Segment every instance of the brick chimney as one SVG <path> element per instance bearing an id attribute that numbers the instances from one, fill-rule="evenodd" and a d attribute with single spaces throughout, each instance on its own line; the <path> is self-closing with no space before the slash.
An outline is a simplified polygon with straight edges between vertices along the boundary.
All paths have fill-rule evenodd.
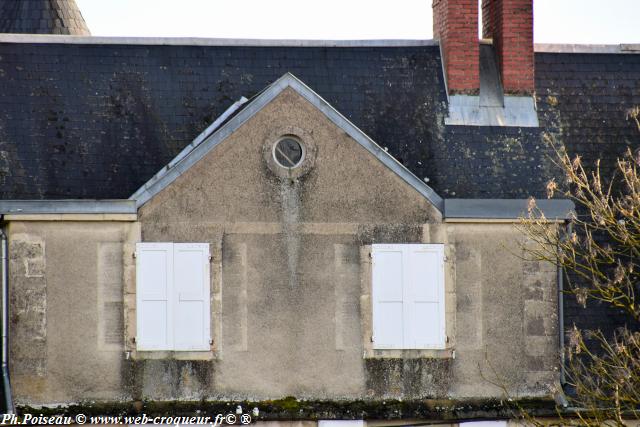
<path id="1" fill-rule="evenodd" d="M 533 0 L 482 0 L 483 24 L 483 38 L 492 39 L 497 58 L 503 86 L 505 93 L 510 94 L 531 94 L 534 90 L 534 57 L 533 34 Z"/>
<path id="2" fill-rule="evenodd" d="M 482 0 L 482 19 L 483 38 L 492 39 L 504 92 L 508 94 L 528 95 L 534 92 L 533 10 L 533 0 Z M 433 0 L 434 39 L 440 39 L 449 93 L 473 95 L 478 94 L 480 86 L 478 25 L 479 17 L 477 0 Z"/>
<path id="3" fill-rule="evenodd" d="M 439 39 L 441 43 L 444 65 L 449 93 L 454 94 L 478 94 L 480 85 L 479 70 L 478 11 L 478 0 L 433 0 L 433 14 L 434 38 Z"/>

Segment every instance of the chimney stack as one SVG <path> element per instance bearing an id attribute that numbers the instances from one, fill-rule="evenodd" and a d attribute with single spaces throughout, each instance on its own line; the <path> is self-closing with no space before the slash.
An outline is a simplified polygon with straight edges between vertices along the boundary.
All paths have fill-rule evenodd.
<path id="1" fill-rule="evenodd" d="M 482 0 L 483 22 L 483 37 L 492 39 L 498 62 L 500 72 L 505 93 L 510 94 L 531 94 L 534 90 L 534 57 L 533 34 L 533 0 Z"/>
<path id="2" fill-rule="evenodd" d="M 449 93 L 456 94 L 478 95 L 480 86 L 479 69 L 478 12 L 478 0 L 433 0 L 433 14 L 434 38 L 439 39 L 441 43 L 443 59 Z"/>
<path id="3" fill-rule="evenodd" d="M 482 32 L 483 38 L 492 40 L 504 93 L 515 95 L 531 95 L 534 91 L 533 6 L 533 0 L 482 0 Z M 449 94 L 478 94 L 480 85 L 479 71 L 478 8 L 478 0 L 433 0 L 434 37 L 440 40 L 441 44 Z"/>

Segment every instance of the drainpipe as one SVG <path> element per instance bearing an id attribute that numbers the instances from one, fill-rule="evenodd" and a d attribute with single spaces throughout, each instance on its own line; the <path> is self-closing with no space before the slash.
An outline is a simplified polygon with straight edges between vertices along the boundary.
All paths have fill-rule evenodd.
<path id="1" fill-rule="evenodd" d="M 5 397 L 6 413 L 11 414 L 15 414 L 15 409 L 13 404 L 11 388 L 9 379 L 8 358 L 8 271 L 8 247 L 6 234 L 0 228 L 0 245 L 2 277 L 1 281 L 2 291 L 2 372 L 3 388 Z"/>
<path id="2" fill-rule="evenodd" d="M 566 382 L 565 351 L 565 336 L 564 313 L 564 269 L 559 264 L 557 267 L 558 303 L 558 319 L 559 339 L 559 343 L 561 351 L 560 380 L 561 387 L 564 389 Z M 566 226 L 565 234 L 562 238 L 566 239 L 572 233 L 572 224 L 570 221 Z M 567 407 L 568 403 L 563 392 L 559 396 L 562 406 Z"/>

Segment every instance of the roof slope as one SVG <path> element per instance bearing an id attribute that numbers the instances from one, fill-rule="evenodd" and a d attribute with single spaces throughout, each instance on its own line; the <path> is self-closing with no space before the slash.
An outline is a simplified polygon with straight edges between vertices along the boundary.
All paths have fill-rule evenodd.
<path id="1" fill-rule="evenodd" d="M 86 35 L 90 34 L 82 15 L 74 0 L 0 0 L 0 33 L 56 34 L 77 35 Z"/>
<path id="2" fill-rule="evenodd" d="M 438 46 L 338 47 L 162 46 L 91 44 L 58 44 L 0 43 L 0 139 L 0 199 L 126 198 L 163 167 L 236 100 L 243 96 L 250 98 L 285 73 L 292 72 L 421 179 L 429 179 L 429 185 L 443 197 L 520 198 L 532 188 L 542 194 L 548 173 L 544 147 L 540 142 L 540 129 L 444 127 L 447 105 Z"/>
<path id="3" fill-rule="evenodd" d="M 445 198 L 524 198 L 530 195 L 543 196 L 546 180 L 556 172 L 548 160 L 550 152 L 540 137 L 545 130 L 561 135 L 570 146 L 580 150 L 587 158 L 610 157 L 639 138 L 623 113 L 640 102 L 640 55 L 544 53 L 536 55 L 538 104 L 541 128 L 515 128 L 444 126 L 447 107 L 439 48 L 431 45 L 311 47 L 131 45 L 97 44 L 0 43 L 0 199 L 127 198 L 173 158 L 239 97 L 252 97 L 288 71 L 296 75 L 349 120 Z"/>
<path id="4" fill-rule="evenodd" d="M 640 143 L 640 134 L 632 121 L 627 119 L 627 110 L 640 105 L 640 54 L 537 53 L 536 58 L 537 102 L 539 114 L 547 131 L 566 144 L 571 151 L 581 154 L 584 161 L 592 164 L 597 159 L 603 159 L 606 175 L 610 175 L 616 159 L 626 151 L 628 147 L 636 148 Z"/>

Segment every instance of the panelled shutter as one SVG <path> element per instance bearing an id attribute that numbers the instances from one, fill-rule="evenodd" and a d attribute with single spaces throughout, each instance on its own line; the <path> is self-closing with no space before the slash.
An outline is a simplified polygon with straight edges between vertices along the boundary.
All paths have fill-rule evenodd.
<path id="1" fill-rule="evenodd" d="M 172 350 L 173 342 L 172 296 L 173 290 L 173 243 L 137 243 L 136 248 L 136 274 L 137 346 L 138 350 Z"/>
<path id="2" fill-rule="evenodd" d="M 444 348 L 446 339 L 445 330 L 444 291 L 444 245 L 430 244 L 432 245 L 407 245 L 405 254 L 409 258 L 407 280 L 409 291 L 405 305 L 410 321 L 411 328 L 405 341 L 406 348 Z"/>
<path id="3" fill-rule="evenodd" d="M 403 348 L 404 322 L 403 304 L 404 298 L 404 252 L 401 245 L 372 245 L 372 280 L 373 322 L 373 334 L 374 348 Z"/>
<path id="4" fill-rule="evenodd" d="M 138 243 L 136 248 L 137 254 L 137 348 L 142 351 L 155 350 L 209 350 L 210 330 L 210 290 L 209 243 Z"/>
<path id="5" fill-rule="evenodd" d="M 209 350 L 210 331 L 209 288 L 209 244 L 197 243 L 174 243 L 174 346 L 175 350 Z"/>
<path id="6" fill-rule="evenodd" d="M 387 348 L 408 349 L 436 349 L 445 347 L 444 267 L 444 244 L 403 244 L 381 245 L 372 245 L 372 291 L 373 313 L 373 348 L 383 349 Z"/>

